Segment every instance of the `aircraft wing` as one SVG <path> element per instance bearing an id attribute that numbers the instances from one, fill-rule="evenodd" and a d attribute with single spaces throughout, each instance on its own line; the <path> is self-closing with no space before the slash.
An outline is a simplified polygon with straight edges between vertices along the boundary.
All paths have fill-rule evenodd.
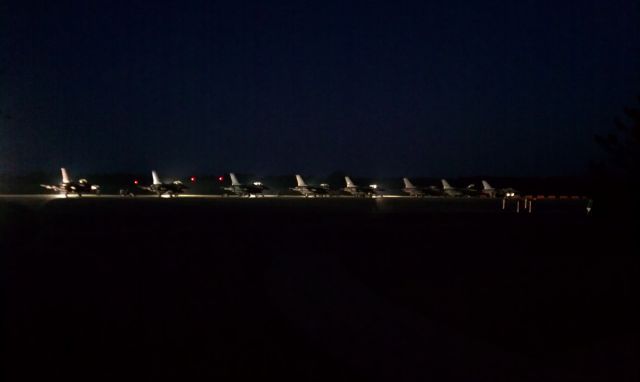
<path id="1" fill-rule="evenodd" d="M 50 185 L 40 184 L 40 186 L 46 189 L 51 190 L 58 192 L 60 192 L 64 191 L 64 189 L 58 185 Z"/>

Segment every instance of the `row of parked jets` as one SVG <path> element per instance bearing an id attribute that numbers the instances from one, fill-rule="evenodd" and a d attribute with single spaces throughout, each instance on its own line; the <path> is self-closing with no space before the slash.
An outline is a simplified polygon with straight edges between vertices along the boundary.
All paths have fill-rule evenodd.
<path id="1" fill-rule="evenodd" d="M 487 181 L 482 180 L 483 189 L 478 189 L 472 184 L 464 188 L 452 187 L 445 179 L 441 179 L 442 187 L 430 186 L 424 187 L 416 186 L 407 178 L 403 178 L 404 186 L 401 190 L 410 196 L 415 197 L 437 196 L 460 197 L 486 196 L 491 198 L 500 197 L 516 197 L 519 192 L 512 188 L 493 188 Z M 61 168 L 62 180 L 60 184 L 50 185 L 40 184 L 44 188 L 66 195 L 75 194 L 79 196 L 86 194 L 100 194 L 100 185 L 90 184 L 85 178 L 77 181 L 72 180 L 65 168 Z M 155 169 L 152 173 L 152 184 L 146 186 L 140 185 L 138 181 L 134 181 L 135 186 L 139 189 L 147 191 L 160 196 L 167 195 L 171 197 L 176 197 L 188 188 L 182 181 L 162 182 Z M 241 184 L 234 173 L 230 173 L 231 185 L 223 188 L 225 195 L 232 194 L 245 197 L 258 196 L 263 196 L 268 187 L 259 182 Z M 301 175 L 295 175 L 297 185 L 289 190 L 299 193 L 305 197 L 326 197 L 331 195 L 331 190 L 329 184 L 310 185 L 305 182 Z M 345 187 L 338 190 L 357 197 L 381 197 L 384 190 L 374 184 L 366 186 L 356 185 L 349 177 L 345 175 Z M 134 196 L 135 194 L 131 189 L 125 188 L 120 191 L 121 196 Z M 190 179 L 195 182 L 195 177 Z"/>

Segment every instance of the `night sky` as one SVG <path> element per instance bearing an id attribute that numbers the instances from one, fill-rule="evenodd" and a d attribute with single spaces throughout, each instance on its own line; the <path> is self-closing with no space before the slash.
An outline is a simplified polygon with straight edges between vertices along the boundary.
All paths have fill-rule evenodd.
<path id="1" fill-rule="evenodd" d="M 0 10 L 0 172 L 53 171 L 64 165 L 77 172 L 144 171 L 153 168 L 169 173 L 215 173 L 225 170 L 263 174 L 301 173 L 323 175 L 338 170 L 366 176 L 568 175 L 585 173 L 588 161 L 599 154 L 592 135 L 609 131 L 623 107 L 635 105 L 640 91 L 640 3 L 632 0 L 572 1 L 474 1 L 359 2 L 123 1 L 44 1 L 2 0 Z"/>

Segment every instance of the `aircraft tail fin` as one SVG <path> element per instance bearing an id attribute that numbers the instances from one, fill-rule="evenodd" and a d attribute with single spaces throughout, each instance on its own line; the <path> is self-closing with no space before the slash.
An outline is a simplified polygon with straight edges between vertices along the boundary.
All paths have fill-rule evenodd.
<path id="1" fill-rule="evenodd" d="M 70 183 L 70 178 L 66 169 L 67 168 L 61 168 L 62 179 L 62 183 L 65 184 Z"/>
<path id="2" fill-rule="evenodd" d="M 298 175 L 294 176 L 296 177 L 297 185 L 299 187 L 304 187 L 308 185 L 306 184 L 301 176 L 301 175 L 296 174 Z"/>
<path id="3" fill-rule="evenodd" d="M 152 170 L 152 174 L 153 182 L 154 185 L 158 185 L 162 184 L 162 183 L 159 178 L 156 171 L 154 170 Z"/>
<path id="4" fill-rule="evenodd" d="M 231 183 L 232 181 L 232 186 L 236 186 L 241 184 L 240 183 L 237 178 L 235 174 L 234 173 L 230 173 Z"/>
<path id="5" fill-rule="evenodd" d="M 346 187 L 355 187 L 355 184 L 353 182 L 350 178 L 351 177 L 345 176 Z"/>
<path id="6" fill-rule="evenodd" d="M 405 188 L 410 189 L 415 188 L 415 187 L 408 178 L 403 178 L 403 183 L 404 181 Z"/>
<path id="7" fill-rule="evenodd" d="M 486 190 L 493 190 L 493 186 L 492 188 L 491 186 L 486 180 L 482 180 L 483 189 Z"/>
<path id="8" fill-rule="evenodd" d="M 449 184 L 447 180 L 443 179 L 441 180 L 443 188 L 443 189 L 447 190 L 448 189 L 452 189 L 451 185 Z"/>

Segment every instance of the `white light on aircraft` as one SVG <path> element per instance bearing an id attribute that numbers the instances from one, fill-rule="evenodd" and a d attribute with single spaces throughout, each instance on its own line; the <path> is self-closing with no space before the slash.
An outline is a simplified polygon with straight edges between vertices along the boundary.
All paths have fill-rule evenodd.
<path id="1" fill-rule="evenodd" d="M 378 185 L 377 187 L 377 184 L 372 184 L 368 186 L 371 188 L 376 189 L 377 189 Z"/>
<path id="2" fill-rule="evenodd" d="M 262 186 L 262 183 L 260 182 L 254 182 L 253 184 L 256 186 Z"/>
<path id="3" fill-rule="evenodd" d="M 98 185 L 91 185 L 91 190 L 96 190 L 100 187 Z"/>

